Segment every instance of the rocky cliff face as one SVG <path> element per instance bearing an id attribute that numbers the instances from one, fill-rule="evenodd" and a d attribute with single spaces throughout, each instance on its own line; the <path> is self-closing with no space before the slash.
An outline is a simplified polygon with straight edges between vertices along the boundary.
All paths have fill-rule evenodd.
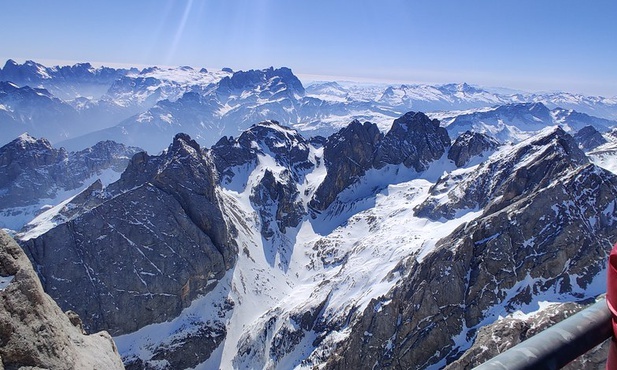
<path id="1" fill-rule="evenodd" d="M 0 338 L 0 367 L 6 369 L 29 368 L 64 369 L 124 369 L 123 365 L 112 338 L 105 331 L 86 336 L 81 327 L 79 317 L 73 313 L 63 313 L 58 306 L 44 291 L 28 259 L 21 249 L 7 234 L 0 230 Z"/>
<path id="2" fill-rule="evenodd" d="M 107 329 L 115 335 L 136 330 L 148 324 L 167 320 L 175 316 L 197 297 L 208 292 L 234 263 L 237 250 L 233 237 L 233 227 L 226 224 L 221 213 L 220 202 L 215 186 L 218 180 L 211 159 L 196 143 L 186 136 L 178 135 L 166 153 L 157 157 L 151 157 L 144 153 L 134 156 L 120 180 L 103 190 L 95 189 L 76 198 L 59 211 L 64 222 L 39 237 L 23 241 L 24 248 L 36 264 L 44 286 L 63 308 L 75 310 L 83 317 L 85 327 L 91 330 Z M 71 213 L 74 208 L 82 209 L 78 214 Z"/>
<path id="3" fill-rule="evenodd" d="M 450 145 L 450 139 L 445 129 L 439 126 L 439 121 L 429 119 L 426 115 L 420 112 L 410 112 L 393 121 L 392 128 L 383 136 L 376 125 L 368 122 L 362 124 L 358 121 L 353 121 L 350 125 L 328 138 L 324 148 L 324 155 L 327 172 L 326 177 L 317 190 L 310 206 L 319 211 L 326 209 L 344 189 L 359 180 L 371 168 L 379 169 L 389 165 L 403 165 L 418 172 L 426 170 L 429 164 L 442 156 Z"/>
<path id="4" fill-rule="evenodd" d="M 337 133 L 329 137 L 324 147 L 324 161 L 328 172 L 324 180 L 320 185 L 311 204 L 312 207 L 318 210 L 324 210 L 333 202 L 338 194 L 365 174 L 368 169 L 372 167 L 375 154 L 383 135 L 379 130 L 376 125 L 369 122 L 361 123 L 356 120 Z"/>
<path id="5" fill-rule="evenodd" d="M 400 283 L 385 296 L 372 302 L 351 328 L 352 334 L 329 362 L 328 368 L 352 368 L 372 364 L 381 367 L 404 368 L 422 368 L 432 365 L 444 365 L 460 355 L 479 327 L 494 320 L 500 313 L 531 305 L 538 297 L 549 296 L 569 297 L 574 300 L 583 298 L 604 266 L 610 246 L 617 237 L 614 226 L 617 216 L 614 197 L 617 179 L 613 174 L 584 163 L 582 152 L 558 130 L 536 141 L 525 142 L 518 152 L 517 166 L 500 169 L 502 187 L 516 191 L 484 192 L 487 206 L 480 217 L 461 226 L 447 237 L 438 242 L 435 251 L 424 257 L 413 256 L 401 263 L 399 272 L 405 276 Z M 472 177 L 469 189 L 486 182 L 488 174 Z M 445 205 L 451 200 L 460 207 L 457 197 L 446 197 Z M 574 189 L 594 189 L 582 193 Z M 455 188 L 453 194 L 461 194 Z"/>

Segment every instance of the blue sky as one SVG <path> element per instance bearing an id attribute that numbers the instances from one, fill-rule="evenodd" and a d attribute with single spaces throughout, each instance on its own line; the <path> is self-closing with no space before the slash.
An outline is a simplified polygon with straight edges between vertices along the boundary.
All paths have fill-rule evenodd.
<path id="1" fill-rule="evenodd" d="M 20 62 L 30 59 L 47 64 L 69 64 L 88 61 L 94 64 L 117 65 L 189 65 L 194 67 L 246 69 L 287 66 L 302 77 L 368 81 L 434 83 L 459 82 L 536 91 L 562 90 L 593 95 L 617 96 L 617 1 L 613 0 L 364 0 L 347 1 L 337 0 L 91 0 L 1 0 L 0 59 L 12 58 Z"/>

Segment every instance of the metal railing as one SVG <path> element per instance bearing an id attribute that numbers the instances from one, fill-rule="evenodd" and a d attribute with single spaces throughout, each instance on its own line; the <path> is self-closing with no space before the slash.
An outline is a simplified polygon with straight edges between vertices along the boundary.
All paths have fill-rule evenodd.
<path id="1" fill-rule="evenodd" d="M 475 370 L 511 370 L 534 369 L 560 369 L 578 357 L 589 351 L 612 336 L 611 313 L 604 298 L 591 306 L 533 336 L 475 368 Z"/>

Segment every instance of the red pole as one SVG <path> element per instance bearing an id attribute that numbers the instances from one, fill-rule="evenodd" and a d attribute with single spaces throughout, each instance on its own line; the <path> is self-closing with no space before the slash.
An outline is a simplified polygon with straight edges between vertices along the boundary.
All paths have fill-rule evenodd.
<path id="1" fill-rule="evenodd" d="M 612 323 L 613 335 L 609 351 L 606 367 L 607 370 L 613 370 L 617 369 L 617 243 L 613 248 L 610 254 L 609 259 L 607 278 L 607 304 L 612 314 Z"/>

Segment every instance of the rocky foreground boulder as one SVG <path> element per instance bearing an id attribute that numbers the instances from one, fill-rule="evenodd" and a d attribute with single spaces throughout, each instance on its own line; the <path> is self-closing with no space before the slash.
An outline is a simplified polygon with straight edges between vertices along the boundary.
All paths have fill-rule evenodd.
<path id="1" fill-rule="evenodd" d="M 71 312 L 63 313 L 56 303 L 44 291 L 37 276 L 25 254 L 10 236 L 0 229 L 0 368 L 10 369 L 33 368 L 58 369 L 124 369 L 123 365 L 112 338 L 105 331 L 86 336 L 81 326 L 79 317 Z"/>

